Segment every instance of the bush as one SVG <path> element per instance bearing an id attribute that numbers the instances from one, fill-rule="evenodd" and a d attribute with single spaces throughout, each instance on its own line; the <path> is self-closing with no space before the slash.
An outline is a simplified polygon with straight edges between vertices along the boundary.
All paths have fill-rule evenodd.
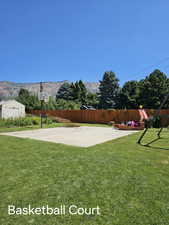
<path id="1" fill-rule="evenodd" d="M 52 124 L 53 123 L 52 119 L 48 118 L 47 118 L 45 122 L 47 124 Z"/>
<path id="2" fill-rule="evenodd" d="M 32 124 L 35 125 L 39 125 L 40 123 L 40 118 L 38 117 L 34 117 L 30 118 L 32 119 Z"/>
<path id="3" fill-rule="evenodd" d="M 39 125 L 40 123 L 40 118 L 36 117 L 25 117 L 25 118 L 7 119 L 0 119 L 0 127 L 22 127 L 26 126 Z"/>
<path id="4" fill-rule="evenodd" d="M 41 121 L 41 118 L 37 116 L 33 116 L 29 115 L 24 118 L 6 119 L 0 119 L 0 127 L 24 127 L 29 126 L 40 125 Z M 43 124 L 48 124 L 48 125 L 53 123 L 53 120 L 52 119 L 47 117 L 48 118 L 43 118 Z"/>

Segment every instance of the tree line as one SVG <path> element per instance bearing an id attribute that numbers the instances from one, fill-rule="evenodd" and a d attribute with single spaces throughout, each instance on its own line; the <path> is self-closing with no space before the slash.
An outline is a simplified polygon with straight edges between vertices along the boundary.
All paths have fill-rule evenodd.
<path id="1" fill-rule="evenodd" d="M 50 97 L 48 102 L 42 104 L 43 109 L 49 110 L 60 109 L 80 109 L 81 105 L 91 106 L 96 109 L 137 109 L 141 104 L 144 108 L 153 109 L 157 109 L 160 105 L 165 97 L 169 92 L 169 79 L 166 74 L 157 69 L 141 80 L 137 81 L 133 80 L 125 82 L 123 86 L 120 88 L 119 80 L 114 72 L 110 71 L 106 71 L 103 76 L 102 80 L 100 81 L 98 93 L 90 93 L 86 88 L 84 84 L 81 80 L 71 83 L 65 82 L 59 89 L 55 97 Z M 17 98 L 17 100 L 25 105 L 27 110 L 34 109 L 41 109 L 41 103 L 37 95 L 32 95 L 29 91 L 25 89 L 21 89 Z M 167 101 L 163 108 L 169 108 L 169 101 Z"/>

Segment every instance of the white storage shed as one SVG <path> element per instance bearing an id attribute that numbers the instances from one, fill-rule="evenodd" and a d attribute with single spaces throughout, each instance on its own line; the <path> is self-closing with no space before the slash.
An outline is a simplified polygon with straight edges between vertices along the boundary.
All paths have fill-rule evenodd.
<path id="1" fill-rule="evenodd" d="M 25 107 L 24 105 L 20 103 L 15 100 L 10 100 L 6 101 L 1 101 L 0 104 L 0 118 L 8 119 L 9 118 L 14 118 L 25 117 Z"/>

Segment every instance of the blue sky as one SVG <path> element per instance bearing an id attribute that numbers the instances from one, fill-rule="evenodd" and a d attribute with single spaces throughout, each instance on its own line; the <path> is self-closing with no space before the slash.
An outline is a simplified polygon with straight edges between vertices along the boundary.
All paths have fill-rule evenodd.
<path id="1" fill-rule="evenodd" d="M 58 81 L 65 80 L 75 81 L 81 79 L 85 81 L 97 81 L 101 79 L 104 71 L 110 70 L 114 71 L 120 80 L 121 84 L 128 80 L 139 79 L 143 78 L 153 70 L 157 68 L 161 69 L 164 73 L 169 73 L 169 31 L 168 27 L 169 15 L 169 2 L 166 0 L 144 0 L 140 1 L 136 0 L 121 1 L 109 0 L 66 0 L 28 0 L 6 0 L 0 2 L 0 80 L 4 80 L 20 82 Z"/>

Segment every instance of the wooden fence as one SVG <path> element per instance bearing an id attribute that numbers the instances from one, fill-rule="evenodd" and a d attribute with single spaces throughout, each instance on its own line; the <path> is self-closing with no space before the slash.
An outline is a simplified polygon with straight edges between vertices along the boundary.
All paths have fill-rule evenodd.
<path id="1" fill-rule="evenodd" d="M 125 121 L 135 120 L 139 121 L 140 119 L 139 113 L 138 110 L 47 110 L 41 112 L 50 116 L 55 116 L 71 120 L 72 122 L 97 123 L 107 123 L 111 121 L 115 121 L 117 123 Z M 153 115 L 157 111 L 155 110 L 151 110 L 149 109 L 147 110 L 146 111 L 148 115 L 148 116 Z M 40 115 L 41 111 L 39 110 L 32 110 L 30 113 L 37 115 Z M 160 114 L 167 115 L 169 115 L 169 109 L 165 110 L 161 110 Z"/>

